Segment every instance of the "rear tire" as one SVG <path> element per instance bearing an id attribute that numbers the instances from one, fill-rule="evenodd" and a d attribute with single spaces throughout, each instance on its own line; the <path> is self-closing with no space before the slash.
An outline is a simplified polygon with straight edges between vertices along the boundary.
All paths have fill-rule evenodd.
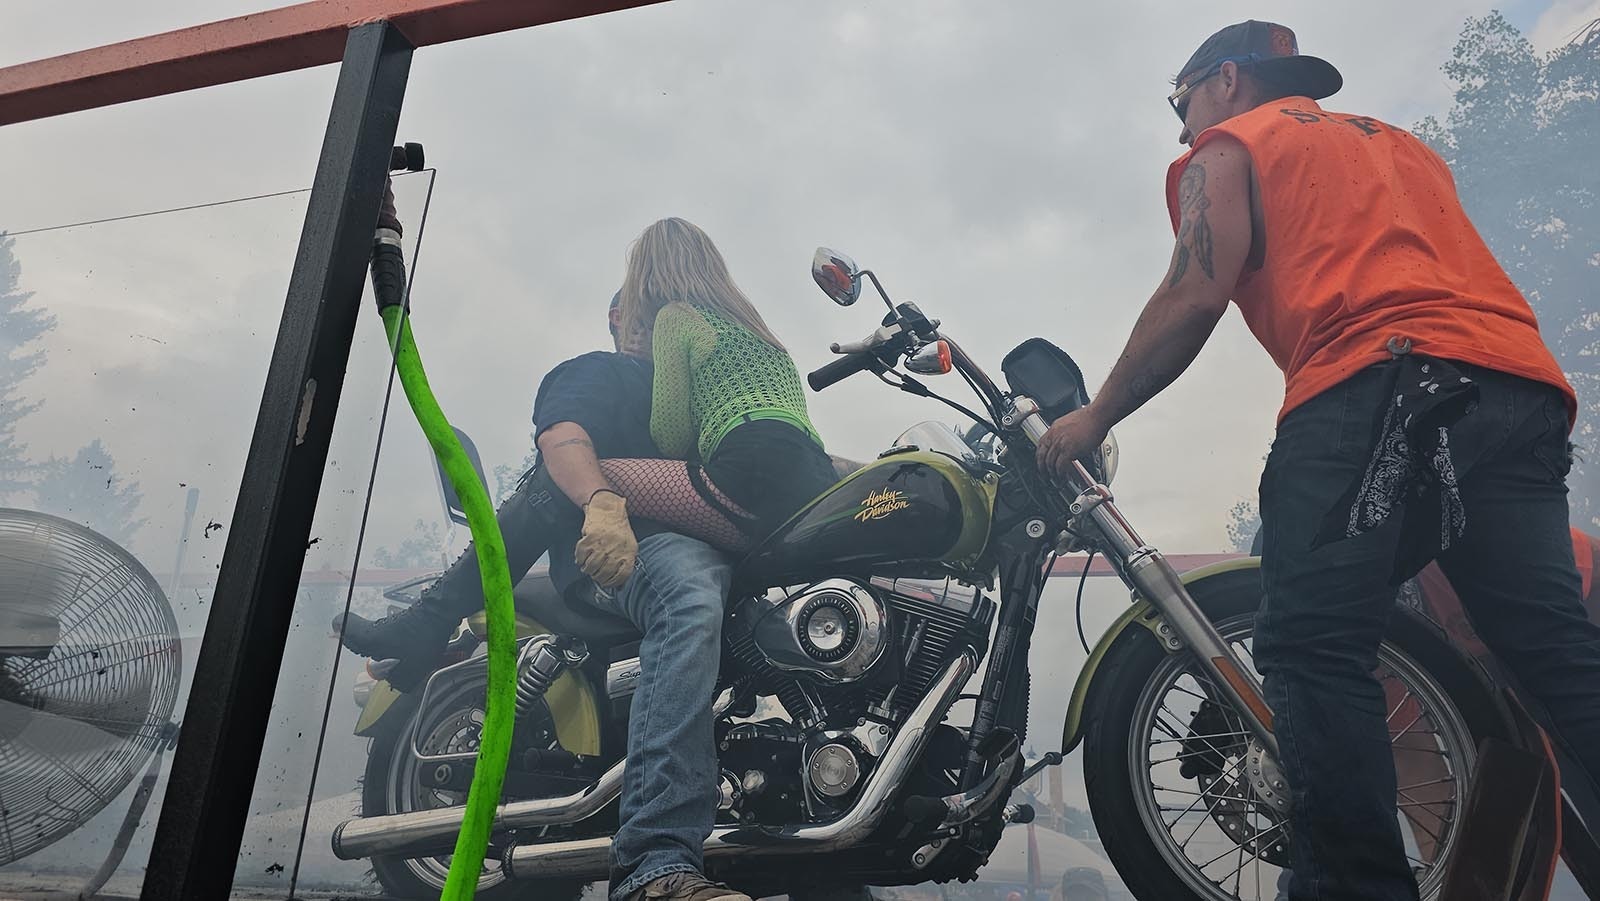
<path id="1" fill-rule="evenodd" d="M 363 817 L 384 815 L 417 809 L 416 800 L 428 792 L 419 785 L 405 786 L 402 781 L 415 776 L 407 762 L 412 758 L 412 734 L 419 727 L 418 693 L 408 693 L 401 696 L 379 722 L 369 747 L 361 795 Z M 450 860 L 449 856 L 415 860 L 380 855 L 369 859 L 375 876 L 387 896 L 408 901 L 438 901 Z M 525 880 L 511 881 L 491 858 L 480 881 L 475 897 L 481 901 L 576 901 L 588 883 L 565 880 L 535 881 Z M 445 723 L 454 711 L 438 708 L 460 706 L 462 713 L 481 706 L 481 685 L 472 701 L 455 692 L 445 696 L 426 719 L 430 725 Z"/>
<path id="2" fill-rule="evenodd" d="M 1179 685 L 1173 667 L 1191 674 L 1199 670 L 1192 662 L 1169 656 L 1150 630 L 1132 626 L 1116 639 L 1095 675 L 1085 713 L 1084 766 L 1088 800 L 1100 839 L 1126 885 L 1140 901 L 1219 901 L 1238 897 L 1270 899 L 1277 897 L 1276 870 L 1266 859 L 1283 854 L 1287 845 L 1270 816 L 1251 813 L 1265 808 L 1253 793 L 1242 804 L 1227 793 L 1228 775 L 1200 775 L 1181 789 L 1170 786 L 1177 762 L 1155 762 L 1148 736 L 1136 735 L 1148 718 L 1138 708 L 1157 705 L 1187 729 L 1183 741 L 1194 742 L 1192 724 L 1166 706 L 1166 696 L 1153 681 Z M 1424 623 L 1397 611 L 1383 644 L 1392 672 L 1409 693 L 1417 683 L 1416 703 L 1443 705 L 1424 722 L 1435 725 L 1441 747 L 1455 748 L 1448 775 L 1457 787 L 1449 805 L 1433 802 L 1432 815 L 1448 813 L 1452 825 L 1464 801 L 1477 745 L 1484 738 L 1508 733 L 1486 688 L 1460 656 Z M 1229 641 L 1248 641 L 1262 594 L 1258 570 L 1224 573 L 1189 585 L 1191 596 Z M 1254 886 L 1246 875 L 1239 884 L 1224 876 L 1219 887 L 1214 874 L 1189 857 L 1174 832 L 1186 832 L 1197 819 L 1196 830 L 1211 823 L 1224 841 L 1231 835 L 1259 836 L 1261 854 L 1241 852 L 1239 867 L 1258 857 Z M 1182 812 L 1163 832 L 1148 817 L 1167 825 L 1167 815 L 1153 786 L 1160 782 L 1165 792 L 1192 795 L 1211 808 L 1185 822 Z M 1210 758 L 1226 765 L 1228 758 L 1195 751 L 1174 739 L 1160 739 L 1189 764 Z M 1443 855 L 1453 850 L 1454 825 L 1436 845 Z M 1439 877 L 1426 878 L 1424 899 L 1437 898 Z M 1180 876 L 1177 859 L 1189 860 L 1189 869 Z M 1135 780 L 1135 759 L 1142 761 L 1143 777 Z M 1443 873 L 1441 855 L 1428 872 Z M 1443 697 L 1429 699 L 1429 682 Z M 1226 830 L 1218 825 L 1238 809 Z M 1204 730 L 1217 736 L 1221 734 L 1208 722 Z M 1219 839 L 1212 848 L 1227 848 Z M 1411 749 L 1397 744 L 1399 754 Z M 1234 861 L 1230 853 L 1222 867 Z"/>

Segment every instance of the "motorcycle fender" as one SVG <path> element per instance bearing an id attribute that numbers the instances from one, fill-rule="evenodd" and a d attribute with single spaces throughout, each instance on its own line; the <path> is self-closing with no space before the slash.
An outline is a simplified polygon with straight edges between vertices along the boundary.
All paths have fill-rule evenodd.
<path id="1" fill-rule="evenodd" d="M 379 680 L 372 685 L 366 704 L 363 706 L 354 731 L 355 736 L 369 737 L 384 715 L 401 696 L 400 692 L 391 687 L 387 680 Z"/>
<path id="2" fill-rule="evenodd" d="M 598 756 L 600 752 L 600 715 L 595 692 L 587 677 L 581 671 L 568 669 L 552 684 L 544 696 L 551 712 L 557 739 L 564 750 L 579 756 Z M 375 684 L 354 732 L 360 737 L 369 735 L 401 695 L 384 680 Z M 530 617 L 517 613 L 517 639 L 549 633 L 548 629 Z M 468 628 L 481 637 L 484 633 L 484 615 L 480 612 L 468 618 Z"/>
<path id="3" fill-rule="evenodd" d="M 1146 601 L 1136 600 L 1134 604 L 1112 624 L 1093 649 L 1075 684 L 1064 724 L 1062 755 L 1070 753 L 1082 739 L 1082 715 L 1097 670 L 1110 648 L 1128 627 L 1136 624 L 1149 630 L 1160 638 L 1161 614 Z M 1238 571 L 1260 568 L 1260 557 L 1246 557 L 1197 568 L 1181 575 L 1181 581 L 1186 585 L 1194 584 L 1204 579 Z"/>

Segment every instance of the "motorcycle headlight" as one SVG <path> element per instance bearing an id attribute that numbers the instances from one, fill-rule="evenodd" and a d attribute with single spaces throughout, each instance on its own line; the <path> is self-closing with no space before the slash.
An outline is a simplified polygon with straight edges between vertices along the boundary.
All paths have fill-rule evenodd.
<path id="1" fill-rule="evenodd" d="M 1101 466 L 1101 471 L 1103 475 L 1105 484 L 1109 486 L 1112 481 L 1117 470 L 1119 455 L 1117 442 L 1113 432 L 1108 431 L 1106 437 L 1099 450 Z"/>

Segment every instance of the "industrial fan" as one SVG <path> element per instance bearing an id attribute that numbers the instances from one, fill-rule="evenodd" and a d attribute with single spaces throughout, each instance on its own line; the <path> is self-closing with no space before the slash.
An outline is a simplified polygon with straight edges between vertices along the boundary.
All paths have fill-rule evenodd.
<path id="1" fill-rule="evenodd" d="M 28 856 L 84 824 L 126 788 L 153 754 L 170 744 L 174 730 L 170 720 L 180 680 L 181 652 L 174 615 L 156 580 L 131 554 L 100 534 L 67 520 L 28 510 L 0 508 L 0 867 Z M 135 824 L 155 778 L 153 762 L 129 815 Z"/>

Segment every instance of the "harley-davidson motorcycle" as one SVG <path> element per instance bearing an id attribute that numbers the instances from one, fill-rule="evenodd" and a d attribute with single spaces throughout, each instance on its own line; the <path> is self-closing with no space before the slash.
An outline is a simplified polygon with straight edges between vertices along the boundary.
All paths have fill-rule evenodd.
<path id="1" fill-rule="evenodd" d="M 1082 746 L 1089 802 L 1099 837 L 1126 885 L 1142 900 L 1274 898 L 1288 858 L 1289 790 L 1276 762 L 1276 741 L 1251 658 L 1253 618 L 1262 593 L 1256 559 L 1244 559 L 1181 574 L 1135 531 L 1113 501 L 1114 440 L 1057 483 L 1035 467 L 1035 444 L 1054 419 L 1086 403 L 1085 379 L 1068 354 L 1041 338 L 1025 340 L 1003 359 L 999 385 L 914 304 L 892 302 L 874 274 L 824 247 L 813 260 L 813 278 L 842 307 L 855 303 L 868 279 L 889 309 L 880 326 L 860 341 L 832 346 L 841 357 L 808 376 L 815 391 L 865 372 L 900 390 L 944 401 L 973 422 L 970 432 L 924 423 L 799 512 L 742 559 L 729 602 L 714 719 L 720 783 L 716 828 L 704 845 L 708 872 L 754 895 L 974 879 L 1009 824 L 1028 822 L 1035 812 L 1008 797 L 1032 772 L 1020 754 L 1028 727 L 1029 657 L 1047 575 L 1058 552 L 1098 552 L 1132 591 L 1132 604 L 1092 649 L 1066 709 L 1061 754 Z M 629 701 L 640 672 L 633 624 L 561 599 L 541 576 L 520 584 L 517 729 L 480 898 L 568 899 L 589 882 L 605 879 L 623 773 Z M 381 680 L 361 685 L 359 734 L 371 738 L 360 816 L 337 827 L 332 846 L 341 859 L 369 858 L 388 893 L 409 897 L 438 897 L 473 772 L 485 696 L 482 617 L 467 620 L 452 645 L 460 659 L 433 672 L 420 693 L 400 695 Z M 1480 739 L 1506 729 L 1487 685 L 1425 620 L 1400 607 L 1379 653 L 1399 782 L 1398 815 L 1424 898 L 1437 898 L 1460 833 L 1460 818 Z M 978 410 L 934 393 L 917 375 L 956 373 L 978 397 Z"/>

